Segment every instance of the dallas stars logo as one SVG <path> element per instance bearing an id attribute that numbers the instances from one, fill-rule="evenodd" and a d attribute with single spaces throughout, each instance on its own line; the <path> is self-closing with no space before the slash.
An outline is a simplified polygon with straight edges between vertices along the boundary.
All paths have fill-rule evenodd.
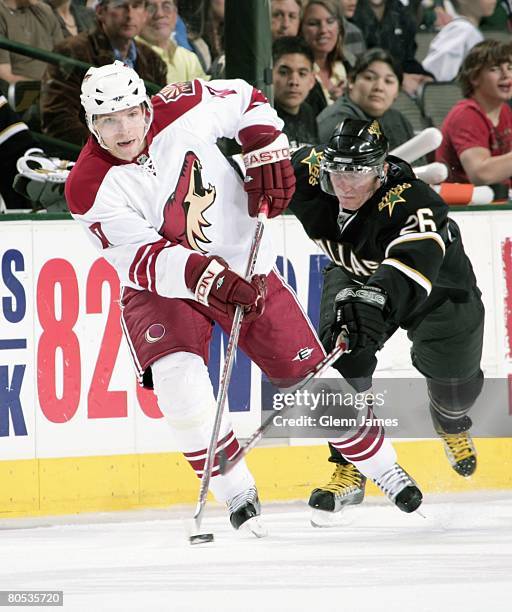
<path id="1" fill-rule="evenodd" d="M 389 190 L 378 206 L 378 211 L 380 212 L 386 208 L 388 208 L 389 216 L 392 216 L 395 205 L 401 203 L 405 203 L 406 201 L 401 194 L 407 189 L 411 187 L 411 184 L 407 183 L 404 183 L 393 188 Z"/>
<path id="2" fill-rule="evenodd" d="M 313 146 L 308 156 L 300 162 L 308 165 L 309 184 L 313 186 L 317 186 L 320 173 L 320 163 L 323 157 L 323 152 L 321 151 L 317 152 Z"/>
<path id="3" fill-rule="evenodd" d="M 374 135 L 378 138 L 382 137 L 382 132 L 380 126 L 380 125 L 377 120 L 374 120 L 368 129 L 369 133 Z"/>

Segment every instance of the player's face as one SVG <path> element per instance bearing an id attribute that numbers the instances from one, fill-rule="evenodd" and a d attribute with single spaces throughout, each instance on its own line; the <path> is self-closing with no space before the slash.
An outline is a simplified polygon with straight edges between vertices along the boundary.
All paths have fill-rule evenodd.
<path id="1" fill-rule="evenodd" d="M 474 87 L 474 92 L 480 97 L 482 97 L 491 102 L 505 102 L 512 99 L 512 57 L 511 61 L 489 67 L 483 69 L 473 83 Z"/>
<path id="2" fill-rule="evenodd" d="M 365 71 L 357 75 L 356 79 L 349 87 L 349 96 L 351 100 L 361 107 L 363 111 L 372 117 L 381 117 L 391 106 L 398 95 L 400 86 L 397 76 L 387 63 L 380 61 L 376 61 L 371 63 Z"/>
<path id="3" fill-rule="evenodd" d="M 341 207 L 346 210 L 355 211 L 359 209 L 375 192 L 380 185 L 377 168 L 367 173 L 353 172 L 334 172 L 330 173 L 330 177 L 333 188 Z"/>
<path id="4" fill-rule="evenodd" d="M 142 106 L 138 106 L 104 115 L 98 115 L 94 121 L 94 126 L 99 134 L 105 146 L 109 150 L 111 154 L 120 159 L 126 161 L 130 161 L 138 155 L 143 149 L 145 145 L 145 139 L 144 135 L 146 124 L 145 112 Z"/>
<path id="5" fill-rule="evenodd" d="M 304 101 L 314 84 L 313 68 L 309 59 L 305 55 L 293 53 L 281 56 L 277 61 L 273 69 L 273 75 L 274 95 L 275 101 L 287 111 L 292 114 L 297 114 L 303 101 Z"/>
<path id="6" fill-rule="evenodd" d="M 309 4 L 305 11 L 302 32 L 304 38 L 306 42 L 311 48 L 315 57 L 323 56 L 331 52 L 336 46 L 339 34 L 339 26 L 337 18 L 328 11 L 322 5 L 316 4 Z"/>
<path id="7" fill-rule="evenodd" d="M 271 30 L 273 40 L 286 36 L 297 36 L 300 23 L 300 10 L 299 6 L 295 0 L 272 0 L 271 11 Z"/>

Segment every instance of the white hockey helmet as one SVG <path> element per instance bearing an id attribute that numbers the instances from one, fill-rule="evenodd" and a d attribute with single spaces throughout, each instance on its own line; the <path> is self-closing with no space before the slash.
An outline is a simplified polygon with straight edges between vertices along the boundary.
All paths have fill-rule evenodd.
<path id="1" fill-rule="evenodd" d="M 146 125 L 144 136 L 146 135 L 153 117 L 153 109 L 151 101 L 147 95 L 144 82 L 135 71 L 116 59 L 112 64 L 89 68 L 82 82 L 80 99 L 85 112 L 88 128 L 96 137 L 101 146 L 104 146 L 101 138 L 94 125 L 94 116 L 120 111 L 143 104 L 146 108 Z"/>

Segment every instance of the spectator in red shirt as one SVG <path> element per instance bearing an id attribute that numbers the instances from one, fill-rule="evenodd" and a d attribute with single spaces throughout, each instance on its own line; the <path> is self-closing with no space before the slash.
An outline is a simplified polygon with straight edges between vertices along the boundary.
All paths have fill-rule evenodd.
<path id="1" fill-rule="evenodd" d="M 461 68 L 459 79 L 465 99 L 457 103 L 445 118 L 442 126 L 443 142 L 436 152 L 436 160 L 447 164 L 450 172 L 448 180 L 452 182 L 463 182 L 478 185 L 496 185 L 495 192 L 498 198 L 504 196 L 512 185 L 512 110 L 507 102 L 512 98 L 512 44 L 486 40 L 474 46 L 465 59 Z"/>

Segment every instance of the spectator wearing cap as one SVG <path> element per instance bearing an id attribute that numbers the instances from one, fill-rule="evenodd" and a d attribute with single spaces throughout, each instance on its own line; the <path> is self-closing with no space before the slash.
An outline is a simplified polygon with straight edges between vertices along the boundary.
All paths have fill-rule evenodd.
<path id="1" fill-rule="evenodd" d="M 154 51 L 160 56 L 167 66 L 167 82 L 181 82 L 199 78 L 204 79 L 208 78 L 203 70 L 196 54 L 178 45 L 170 38 L 175 27 L 177 18 L 177 8 L 174 0 L 148 0 L 147 9 L 149 17 L 142 31 L 140 39 L 149 44 Z"/>
<path id="2" fill-rule="evenodd" d="M 511 186 L 512 168 L 512 110 L 508 103 L 512 97 L 512 44 L 499 42 L 494 40 L 486 40 L 473 47 L 466 57 L 461 68 L 459 80 L 465 98 L 457 103 L 447 115 L 442 125 L 443 140 L 436 152 L 436 160 L 445 163 L 449 169 L 448 182 L 468 182 L 477 185 L 492 185 L 497 198 L 506 197 Z"/>
<path id="3" fill-rule="evenodd" d="M 38 0 L 1 0 L 0 5 L 0 34 L 10 40 L 28 45 L 43 50 L 51 51 L 63 38 L 59 22 L 48 5 Z M 10 83 L 27 80 L 41 80 L 43 74 L 46 67 L 45 63 L 20 54 L 13 53 L 4 49 L 0 49 L 0 78 Z"/>
<path id="4" fill-rule="evenodd" d="M 161 86 L 166 84 L 167 65 L 148 45 L 136 41 L 135 37 L 140 34 L 148 16 L 144 0 L 99 0 L 96 6 L 96 28 L 90 32 L 84 32 L 66 39 L 55 47 L 55 51 L 69 57 L 80 60 L 94 66 L 100 66 L 111 63 L 117 59 L 135 69 L 142 78 Z M 89 132 L 80 114 L 80 89 L 84 71 L 78 68 L 49 65 L 43 79 L 41 97 L 42 128 L 46 134 L 81 146 L 87 139 Z"/>

